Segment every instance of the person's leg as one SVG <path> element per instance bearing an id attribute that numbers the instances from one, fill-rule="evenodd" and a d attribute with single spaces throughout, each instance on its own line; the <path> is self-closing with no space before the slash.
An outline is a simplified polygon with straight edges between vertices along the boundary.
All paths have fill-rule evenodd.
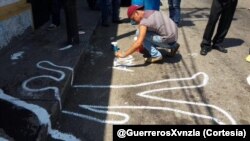
<path id="1" fill-rule="evenodd" d="M 144 49 L 146 49 L 149 53 L 151 56 L 151 58 L 147 58 L 146 61 L 147 62 L 154 62 L 158 61 L 162 59 L 162 55 L 156 48 L 152 40 L 152 39 L 155 34 L 154 32 L 147 32 L 147 34 L 144 40 L 143 45 Z"/>
<path id="2" fill-rule="evenodd" d="M 172 50 L 168 53 L 166 54 L 171 57 L 175 56 L 175 55 L 178 50 L 180 46 L 177 42 L 173 42 L 169 43 L 164 42 L 164 41 L 161 36 L 157 35 L 153 35 L 151 39 L 151 42 L 156 45 L 163 48 L 169 49 Z"/>
<path id="3" fill-rule="evenodd" d="M 102 25 L 104 26 L 108 26 L 108 20 L 110 11 L 111 1 L 112 0 L 101 0 L 101 7 L 102 21 Z"/>
<path id="4" fill-rule="evenodd" d="M 60 24 L 60 16 L 61 4 L 61 0 L 52 0 L 52 24 L 56 25 L 57 26 L 61 25 Z"/>
<path id="5" fill-rule="evenodd" d="M 224 39 L 227 34 L 232 22 L 233 18 L 237 5 L 238 0 L 229 0 L 223 4 L 226 4 L 224 5 L 222 13 L 220 19 L 219 24 L 217 30 L 217 32 L 213 40 L 213 44 L 215 45 L 219 44 L 218 45 L 222 43 Z"/>
<path id="6" fill-rule="evenodd" d="M 168 0 L 169 10 L 169 17 L 173 20 L 174 19 L 175 11 L 173 5 L 173 0 Z"/>
<path id="7" fill-rule="evenodd" d="M 200 54 L 202 55 L 206 55 L 211 49 L 211 39 L 213 35 L 216 24 L 222 11 L 222 6 L 220 0 L 213 0 L 210 13 L 209 19 L 207 24 L 203 35 L 203 39 L 201 43 L 201 50 Z"/>
<path id="8" fill-rule="evenodd" d="M 121 0 L 112 0 L 112 21 L 115 22 L 119 22 L 120 18 L 119 20 L 120 9 L 120 6 Z"/>
<path id="9" fill-rule="evenodd" d="M 177 24 L 175 25 L 179 26 L 181 17 L 181 9 L 180 8 L 181 0 L 172 0 L 172 4 L 174 12 L 173 19 L 172 20 Z"/>
<path id="10" fill-rule="evenodd" d="M 77 15 L 76 6 L 76 0 L 62 0 L 64 8 L 65 13 L 65 17 L 67 30 L 67 40 L 69 44 L 79 44 L 79 40 L 78 25 Z"/>

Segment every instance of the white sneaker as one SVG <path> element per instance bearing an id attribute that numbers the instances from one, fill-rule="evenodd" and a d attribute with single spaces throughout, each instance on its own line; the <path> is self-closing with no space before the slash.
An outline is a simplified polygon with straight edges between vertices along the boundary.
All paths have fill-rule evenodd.
<path id="1" fill-rule="evenodd" d="M 145 58 L 145 62 L 152 63 L 154 63 L 162 60 L 163 59 L 161 55 L 160 57 L 155 57 Z"/>

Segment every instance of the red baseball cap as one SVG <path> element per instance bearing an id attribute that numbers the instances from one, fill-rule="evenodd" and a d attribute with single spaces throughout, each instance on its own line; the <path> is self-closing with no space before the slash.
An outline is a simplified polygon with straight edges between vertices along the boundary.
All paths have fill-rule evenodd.
<path id="1" fill-rule="evenodd" d="M 137 10 L 143 7 L 144 6 L 134 5 L 130 5 L 132 6 L 128 7 L 127 14 L 128 18 L 131 18 L 132 14 Z"/>

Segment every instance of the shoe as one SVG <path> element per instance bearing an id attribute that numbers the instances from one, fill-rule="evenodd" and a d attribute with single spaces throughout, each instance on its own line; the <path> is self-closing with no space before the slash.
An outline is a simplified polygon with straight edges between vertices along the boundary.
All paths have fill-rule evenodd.
<path id="1" fill-rule="evenodd" d="M 49 31 L 56 29 L 58 26 L 54 24 L 50 24 L 47 29 L 47 30 L 51 30 Z"/>
<path id="2" fill-rule="evenodd" d="M 145 58 L 145 62 L 150 63 L 154 63 L 162 60 L 163 59 L 161 55 L 160 57 L 155 57 Z"/>
<path id="3" fill-rule="evenodd" d="M 211 49 L 211 47 L 205 46 L 201 47 L 201 49 L 200 54 L 206 56 L 204 55 L 208 55 L 207 54 Z"/>
<path id="4" fill-rule="evenodd" d="M 117 24 L 121 24 L 123 22 L 120 20 L 113 20 L 112 22 Z"/>
<path id="5" fill-rule="evenodd" d="M 107 22 L 103 22 L 102 25 L 104 27 L 109 27 L 109 24 Z"/>
<path id="6" fill-rule="evenodd" d="M 213 45 L 213 49 L 215 49 L 223 53 L 227 53 L 228 52 L 223 46 L 217 45 Z"/>
<path id="7" fill-rule="evenodd" d="M 167 53 L 167 56 L 174 57 L 176 54 L 180 46 L 180 44 L 176 43 L 176 47 L 175 47 L 172 49 L 171 49 L 170 53 Z"/>

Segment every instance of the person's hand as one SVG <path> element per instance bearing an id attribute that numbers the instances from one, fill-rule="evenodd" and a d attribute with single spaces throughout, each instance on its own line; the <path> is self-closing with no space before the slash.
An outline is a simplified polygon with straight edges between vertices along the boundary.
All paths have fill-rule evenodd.
<path id="1" fill-rule="evenodd" d="M 123 51 L 117 51 L 115 54 L 115 56 L 119 58 L 123 58 L 124 56 L 122 52 Z"/>

